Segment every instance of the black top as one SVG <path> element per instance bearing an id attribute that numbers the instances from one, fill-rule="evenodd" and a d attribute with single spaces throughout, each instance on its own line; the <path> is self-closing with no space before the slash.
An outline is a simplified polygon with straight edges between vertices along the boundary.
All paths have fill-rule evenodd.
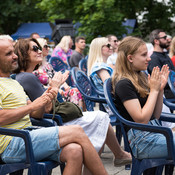
<path id="1" fill-rule="evenodd" d="M 148 73 L 152 74 L 151 73 L 152 71 L 155 66 L 157 66 L 161 69 L 163 65 L 167 64 L 171 70 L 175 71 L 175 68 L 170 58 L 167 54 L 168 53 L 162 52 L 155 52 L 155 50 L 151 56 L 151 61 L 149 63 L 147 71 L 148 69 Z"/>
<path id="2" fill-rule="evenodd" d="M 154 67 L 158 66 L 161 69 L 163 65 L 167 64 L 169 67 L 169 69 L 175 71 L 175 68 L 170 58 L 167 54 L 166 52 L 155 52 L 155 50 L 151 56 L 151 61 L 150 61 L 147 69 L 149 74 L 150 73 L 151 74 Z M 168 85 L 169 84 L 167 84 L 164 90 L 165 97 L 169 99 L 170 98 L 175 98 Z"/>
<path id="3" fill-rule="evenodd" d="M 117 109 L 121 116 L 126 119 L 130 121 L 134 121 L 127 111 L 123 104 L 125 101 L 133 99 L 138 99 L 140 103 L 140 104 L 142 108 L 145 104 L 147 100 L 148 96 L 144 98 L 142 98 L 130 80 L 126 79 L 122 79 L 116 84 L 115 89 L 115 98 L 114 102 Z M 151 118 L 152 119 L 154 119 L 153 115 Z M 127 132 L 129 129 L 131 128 L 127 128 Z"/>

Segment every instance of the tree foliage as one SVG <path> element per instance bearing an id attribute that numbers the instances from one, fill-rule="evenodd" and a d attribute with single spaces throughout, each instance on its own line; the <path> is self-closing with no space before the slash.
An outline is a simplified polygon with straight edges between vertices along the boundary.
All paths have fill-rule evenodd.
<path id="1" fill-rule="evenodd" d="M 82 23 L 78 30 L 80 35 L 85 35 L 88 41 L 95 37 L 100 36 L 104 36 L 108 34 L 116 34 L 119 38 L 126 32 L 125 28 L 122 26 L 122 22 L 126 19 L 137 19 L 138 27 L 135 31 L 134 35 L 139 35 L 144 38 L 154 29 L 158 28 L 162 28 L 170 34 L 174 34 L 174 28 L 172 24 L 172 19 L 175 15 L 175 0 L 172 0 L 159 2 L 155 0 L 93 0 L 29 0 L 6 0 L 1 4 L 0 9 L 0 14 L 3 20 L 0 20 L 0 33 L 13 33 L 21 23 L 28 22 L 40 22 L 44 21 L 55 22 L 55 19 L 72 19 L 74 23 Z"/>
<path id="2" fill-rule="evenodd" d="M 37 0 L 6 0 L 2 2 L 0 5 L 0 17 L 1 15 L 0 24 L 0 33 L 9 34 L 11 34 L 15 32 L 19 26 L 21 24 L 27 22 L 32 22 L 47 21 L 46 17 L 45 19 L 45 14 L 47 14 L 37 7 L 36 6 Z"/>

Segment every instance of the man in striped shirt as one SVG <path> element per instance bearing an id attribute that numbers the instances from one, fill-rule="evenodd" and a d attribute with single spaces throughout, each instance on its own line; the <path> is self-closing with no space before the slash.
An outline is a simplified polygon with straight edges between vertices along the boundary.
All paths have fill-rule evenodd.
<path id="1" fill-rule="evenodd" d="M 17 59 L 19 58 L 14 54 L 14 50 L 13 45 L 11 40 L 5 39 L 0 38 L 0 127 L 18 129 L 25 129 L 29 130 L 33 146 L 35 159 L 38 161 L 45 159 L 53 160 L 57 161 L 66 162 L 66 166 L 64 170 L 64 174 L 81 174 L 83 162 L 93 175 L 97 174 L 106 175 L 107 173 L 96 151 L 87 136 L 83 130 L 80 126 L 73 126 L 53 127 L 37 129 L 32 128 L 31 122 L 29 117 L 42 118 L 44 113 L 45 109 L 49 107 L 52 101 L 57 95 L 57 91 L 50 87 L 48 89 L 43 95 L 32 102 L 28 98 L 23 89 L 18 82 L 10 78 L 10 73 L 18 67 Z M 5 163 L 24 162 L 26 153 L 25 152 L 25 147 L 24 142 L 21 138 L 2 135 L 0 135 L 0 152 L 1 158 Z M 32 49 L 31 52 L 35 52 Z"/>

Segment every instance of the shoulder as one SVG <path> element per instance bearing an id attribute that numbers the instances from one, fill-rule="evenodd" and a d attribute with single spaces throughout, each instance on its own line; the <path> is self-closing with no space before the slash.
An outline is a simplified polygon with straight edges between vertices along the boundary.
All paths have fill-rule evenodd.
<path id="1" fill-rule="evenodd" d="M 113 72 L 112 68 L 107 65 L 106 63 L 95 63 L 92 68 L 92 72 L 91 70 L 92 74 L 97 72 L 103 69 L 108 71 L 110 74 L 110 76 Z"/>
<path id="2" fill-rule="evenodd" d="M 37 77 L 32 73 L 25 72 L 21 72 L 21 73 L 16 74 L 16 79 L 17 81 L 23 83 L 21 82 L 26 82 L 27 80 L 27 83 L 32 82 L 37 80 Z"/>

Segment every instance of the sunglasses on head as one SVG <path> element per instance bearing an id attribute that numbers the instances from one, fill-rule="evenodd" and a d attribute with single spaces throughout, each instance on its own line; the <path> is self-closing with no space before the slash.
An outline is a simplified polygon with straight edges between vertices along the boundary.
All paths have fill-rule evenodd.
<path id="1" fill-rule="evenodd" d="M 167 35 L 166 35 L 162 37 L 158 37 L 157 39 L 165 39 L 166 40 L 167 39 Z"/>
<path id="2" fill-rule="evenodd" d="M 48 49 L 50 47 L 48 45 L 44 45 L 43 48 Z"/>
<path id="3" fill-rule="evenodd" d="M 38 50 L 41 50 L 38 46 L 34 45 L 32 49 L 34 52 L 38 52 Z"/>

